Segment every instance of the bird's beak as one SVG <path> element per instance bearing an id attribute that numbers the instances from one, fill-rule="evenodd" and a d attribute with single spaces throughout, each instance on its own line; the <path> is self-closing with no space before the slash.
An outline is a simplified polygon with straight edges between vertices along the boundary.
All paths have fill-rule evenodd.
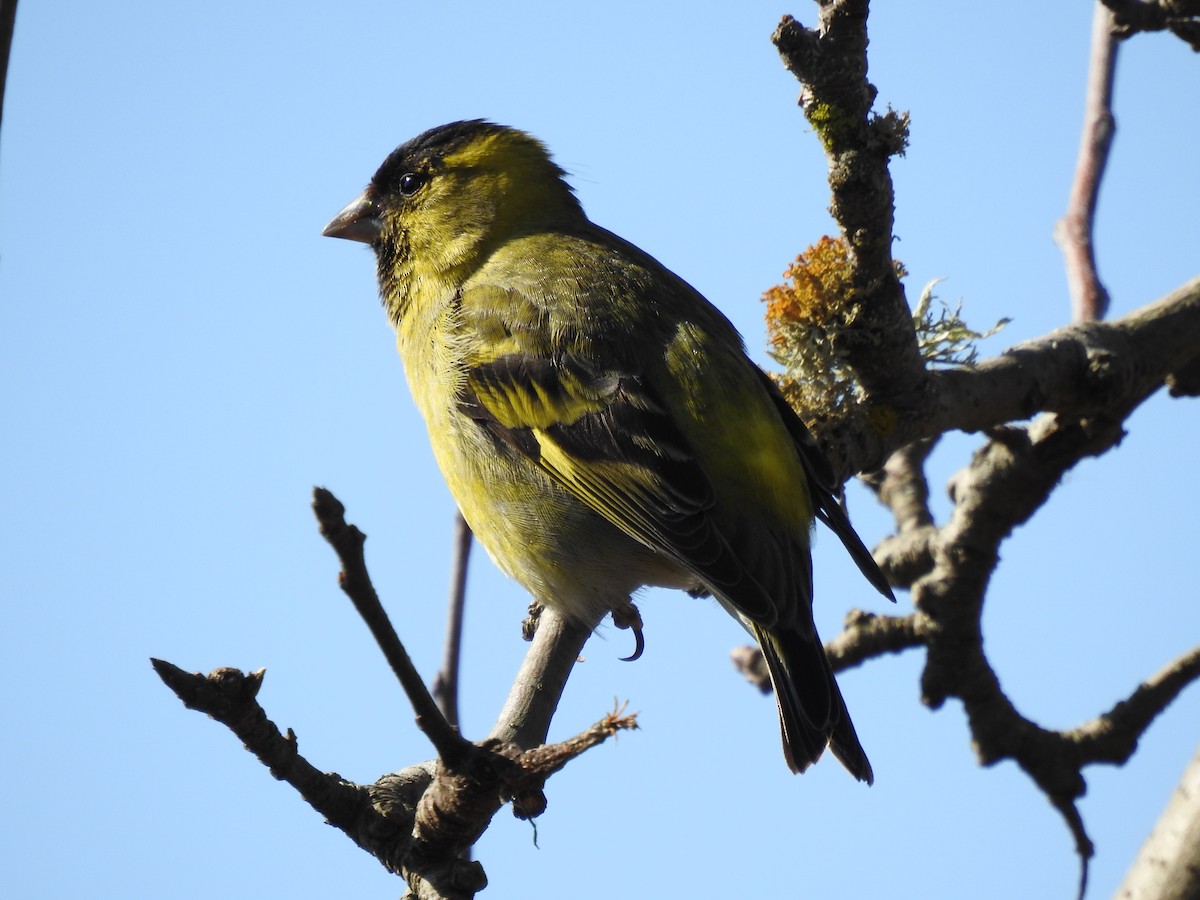
<path id="1" fill-rule="evenodd" d="M 374 199 L 367 191 L 357 197 L 338 213 L 323 229 L 322 235 L 373 244 L 379 237 L 382 230 L 381 211 Z"/>

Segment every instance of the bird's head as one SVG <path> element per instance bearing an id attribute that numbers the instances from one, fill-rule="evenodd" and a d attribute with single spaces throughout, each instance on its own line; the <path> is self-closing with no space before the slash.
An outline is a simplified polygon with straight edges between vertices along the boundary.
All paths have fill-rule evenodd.
<path id="1" fill-rule="evenodd" d="M 323 234 L 372 244 L 379 258 L 381 280 L 400 275 L 450 279 L 462 278 L 492 250 L 510 238 L 532 231 L 564 226 L 583 217 L 579 203 L 543 144 L 523 131 L 475 119 L 436 127 L 401 145 L 386 158 L 364 191 L 325 227 Z"/>

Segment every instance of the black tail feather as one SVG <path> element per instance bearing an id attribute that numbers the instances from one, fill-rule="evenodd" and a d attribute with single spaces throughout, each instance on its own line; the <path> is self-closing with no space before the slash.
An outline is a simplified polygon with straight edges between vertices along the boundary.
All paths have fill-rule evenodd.
<path id="1" fill-rule="evenodd" d="M 815 632 L 806 635 L 797 630 L 771 632 L 756 626 L 755 632 L 766 660 L 778 705 L 785 758 L 792 772 L 802 772 L 817 761 L 828 746 L 834 755 L 854 777 L 869 784 L 873 783 L 873 771 L 856 733 L 823 647 Z"/>

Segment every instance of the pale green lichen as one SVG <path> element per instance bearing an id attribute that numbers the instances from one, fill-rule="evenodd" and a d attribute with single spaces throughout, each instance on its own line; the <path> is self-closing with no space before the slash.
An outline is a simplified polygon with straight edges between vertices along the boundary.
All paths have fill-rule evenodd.
<path id="1" fill-rule="evenodd" d="M 1003 318 L 990 328 L 982 332 L 970 328 L 961 316 L 962 306 L 961 300 L 952 311 L 946 303 L 935 296 L 932 289 L 944 279 L 939 278 L 931 281 L 924 287 L 912 316 L 920 354 L 927 364 L 946 366 L 959 366 L 972 365 L 977 359 L 977 342 L 995 334 L 1008 324 L 1011 319 Z M 935 298 L 938 302 L 938 311 L 935 319 L 932 308 Z"/>

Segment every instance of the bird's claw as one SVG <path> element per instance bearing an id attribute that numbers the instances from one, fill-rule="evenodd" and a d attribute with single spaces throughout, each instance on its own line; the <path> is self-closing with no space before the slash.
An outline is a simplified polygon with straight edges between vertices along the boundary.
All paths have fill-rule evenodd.
<path id="1" fill-rule="evenodd" d="M 641 657 L 645 648 L 645 642 L 643 632 L 643 622 L 638 609 L 634 604 L 628 603 L 623 607 L 612 611 L 613 624 L 620 629 L 632 629 L 635 639 L 635 650 L 629 657 L 622 657 L 620 661 L 635 661 Z"/>

